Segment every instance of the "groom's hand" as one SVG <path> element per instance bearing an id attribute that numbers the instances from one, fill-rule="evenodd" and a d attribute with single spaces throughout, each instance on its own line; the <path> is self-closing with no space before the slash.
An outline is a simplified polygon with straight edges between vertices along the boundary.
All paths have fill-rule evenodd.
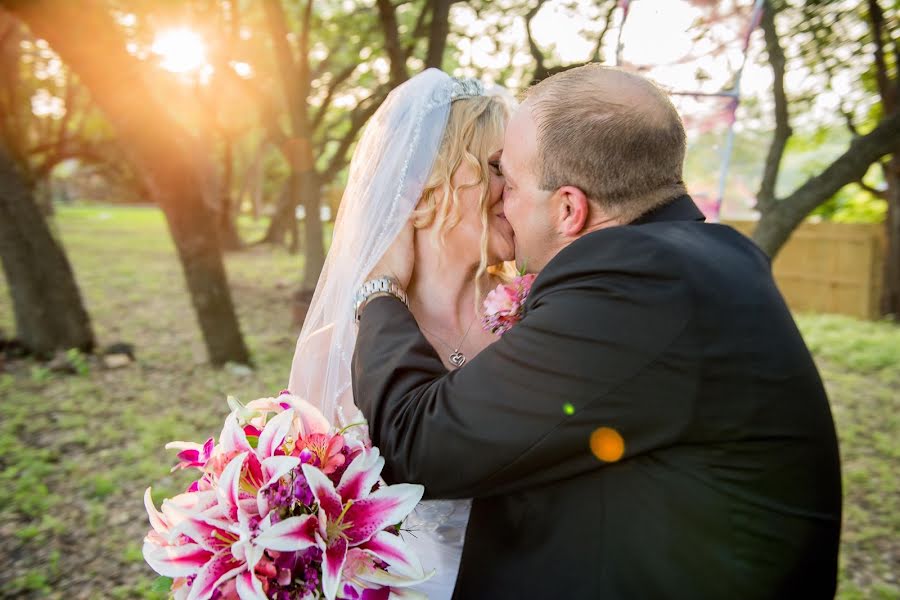
<path id="1" fill-rule="evenodd" d="M 410 219 L 405 225 L 395 240 L 368 276 L 366 280 L 386 276 L 393 277 L 405 291 L 408 287 L 414 270 L 414 228 Z"/>

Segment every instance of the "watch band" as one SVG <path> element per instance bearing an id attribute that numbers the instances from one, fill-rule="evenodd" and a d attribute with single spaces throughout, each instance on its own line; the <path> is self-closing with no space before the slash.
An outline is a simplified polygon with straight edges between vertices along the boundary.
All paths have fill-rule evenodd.
<path id="1" fill-rule="evenodd" d="M 356 295 L 354 306 L 354 320 L 358 324 L 361 317 L 361 311 L 369 299 L 379 295 L 390 295 L 395 297 L 401 301 L 408 307 L 408 298 L 406 292 L 394 278 L 385 276 L 366 281 L 359 289 Z"/>

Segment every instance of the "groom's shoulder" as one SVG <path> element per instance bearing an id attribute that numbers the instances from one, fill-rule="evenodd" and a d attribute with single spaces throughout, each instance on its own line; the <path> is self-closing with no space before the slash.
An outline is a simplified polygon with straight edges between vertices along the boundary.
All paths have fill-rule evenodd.
<path id="1" fill-rule="evenodd" d="M 768 270 L 768 260 L 764 253 L 750 240 L 732 228 L 724 225 L 687 221 L 662 221 L 637 225 L 630 225 L 607 228 L 584 235 L 559 252 L 542 270 L 535 281 L 533 291 L 538 293 L 562 286 L 566 287 L 599 278 L 606 280 L 617 279 L 645 280 L 648 284 L 652 281 L 679 280 L 711 263 L 732 263 L 738 268 Z"/>

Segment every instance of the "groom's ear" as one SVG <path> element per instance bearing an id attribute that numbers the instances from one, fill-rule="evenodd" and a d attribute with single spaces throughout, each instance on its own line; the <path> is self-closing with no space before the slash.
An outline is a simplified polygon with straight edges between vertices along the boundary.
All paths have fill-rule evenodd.
<path id="1" fill-rule="evenodd" d="M 590 201 L 582 190 L 574 186 L 563 186 L 556 191 L 557 227 L 557 232 L 566 237 L 577 237 L 582 233 L 588 223 L 590 214 Z"/>

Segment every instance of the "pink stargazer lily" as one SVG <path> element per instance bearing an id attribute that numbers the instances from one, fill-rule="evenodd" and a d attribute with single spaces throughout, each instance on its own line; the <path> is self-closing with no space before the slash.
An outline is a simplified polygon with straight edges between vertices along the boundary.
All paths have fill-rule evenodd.
<path id="1" fill-rule="evenodd" d="M 144 541 L 143 554 L 146 561 L 157 573 L 174 578 L 192 575 L 212 557 L 212 553 L 190 539 L 179 540 L 177 535 L 173 535 L 173 531 L 185 518 L 185 514 L 202 511 L 216 504 L 216 494 L 212 491 L 181 494 L 163 502 L 161 511 L 156 510 L 151 497 L 151 488 L 147 488 L 144 495 L 144 501 L 152 529 L 148 533 Z"/>
<path id="2" fill-rule="evenodd" d="M 326 598 L 332 600 L 336 597 L 349 549 L 358 548 L 370 551 L 389 564 L 408 565 L 407 571 L 417 564 L 415 557 L 401 544 L 385 543 L 383 537 L 376 535 L 386 527 L 399 522 L 411 512 L 424 494 L 424 486 L 411 484 L 396 484 L 371 491 L 379 479 L 384 463 L 376 448 L 360 453 L 349 465 L 336 488 L 330 479 L 319 469 L 307 464 L 302 464 L 302 470 L 319 506 L 317 542 L 323 553 L 322 588 Z"/>
<path id="3" fill-rule="evenodd" d="M 176 465 L 172 467 L 171 471 L 188 468 L 196 468 L 203 469 L 211 457 L 215 446 L 214 438 L 210 438 L 202 445 L 190 442 L 176 441 L 165 444 L 165 449 L 176 449 L 180 450 L 177 456 L 180 462 Z"/>
<path id="4" fill-rule="evenodd" d="M 409 550 L 401 537 L 381 530 L 368 542 L 356 548 L 349 548 L 342 574 L 344 585 L 342 596 L 364 600 L 381 598 L 393 600 L 427 600 L 424 595 L 408 588 L 429 579 L 434 573 L 425 574 L 417 558 Z M 386 563 L 390 571 L 380 568 L 379 563 Z"/>
<path id="5" fill-rule="evenodd" d="M 242 453 L 231 461 L 222 473 L 217 491 L 203 495 L 196 493 L 182 495 L 191 499 L 191 506 L 185 501 L 163 503 L 163 513 L 156 511 L 147 491 L 145 501 L 153 530 L 145 539 L 144 556 L 150 566 L 161 575 L 172 577 L 195 576 L 186 596 L 187 600 L 208 600 L 217 588 L 233 578 L 238 596 L 244 599 L 265 599 L 264 586 L 255 571 L 266 550 L 290 552 L 306 549 L 317 543 L 315 533 L 317 521 L 315 516 L 307 515 L 292 517 L 273 523 L 270 514 L 260 519 L 257 513 L 257 497 L 242 497 L 241 485 L 246 483 L 244 464 L 256 461 L 260 466 L 268 461 L 290 461 L 295 465 L 300 461 L 294 457 L 275 456 L 259 463 L 253 453 Z M 200 501 L 194 501 L 194 496 L 200 496 Z"/>

